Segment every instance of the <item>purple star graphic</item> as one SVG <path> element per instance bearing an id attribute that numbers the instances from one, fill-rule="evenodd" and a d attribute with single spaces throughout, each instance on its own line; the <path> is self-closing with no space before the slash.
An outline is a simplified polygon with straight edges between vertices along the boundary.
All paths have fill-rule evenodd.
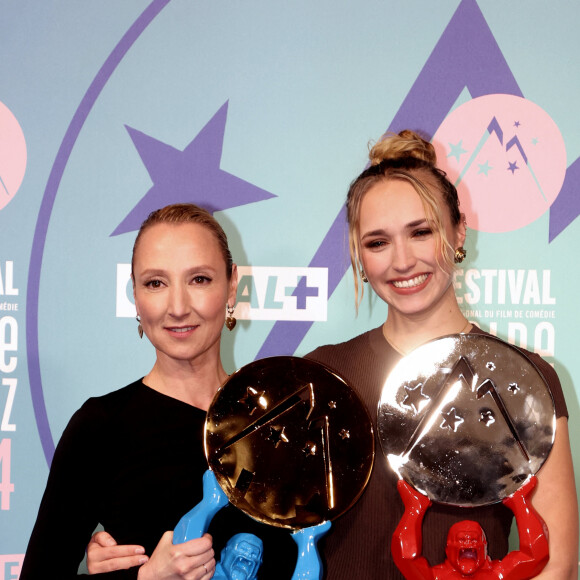
<path id="1" fill-rule="evenodd" d="M 515 162 L 508 162 L 509 164 L 507 170 L 512 172 L 512 176 L 515 172 L 515 170 L 519 169 L 517 166 L 517 161 Z"/>
<path id="2" fill-rule="evenodd" d="M 515 121 L 514 124 L 515 127 L 518 128 L 520 128 L 518 127 L 522 124 L 518 121 Z"/>
<path id="3" fill-rule="evenodd" d="M 228 105 L 227 101 L 182 152 L 137 130 L 127 126 L 127 130 L 153 182 L 153 186 L 117 227 L 111 235 L 116 235 L 137 230 L 151 211 L 172 203 L 188 202 L 200 205 L 212 213 L 230 208 L 268 199 L 276 196 L 224 171 L 220 167 Z"/>

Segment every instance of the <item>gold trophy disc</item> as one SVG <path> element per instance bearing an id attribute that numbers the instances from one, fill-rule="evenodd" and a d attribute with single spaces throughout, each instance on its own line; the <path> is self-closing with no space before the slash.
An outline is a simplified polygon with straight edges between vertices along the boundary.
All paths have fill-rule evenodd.
<path id="1" fill-rule="evenodd" d="M 370 476 L 374 455 L 374 438 L 372 424 L 366 409 L 354 391 L 339 377 L 322 364 L 306 359 L 288 356 L 278 356 L 254 361 L 232 374 L 217 393 L 208 411 L 205 426 L 205 449 L 208 463 L 222 489 L 232 504 L 257 520 L 271 525 L 297 530 L 333 519 L 351 507 L 361 495 Z"/>
<path id="2" fill-rule="evenodd" d="M 516 348 L 496 338 L 477 334 L 458 334 L 440 338 L 420 346 L 400 361 L 390 374 L 383 389 L 378 408 L 378 433 L 385 457 L 398 475 L 435 502 L 461 506 L 476 506 L 494 503 L 515 492 L 528 477 L 538 471 L 549 454 L 554 441 L 556 421 L 553 399 L 543 376 L 529 358 Z"/>

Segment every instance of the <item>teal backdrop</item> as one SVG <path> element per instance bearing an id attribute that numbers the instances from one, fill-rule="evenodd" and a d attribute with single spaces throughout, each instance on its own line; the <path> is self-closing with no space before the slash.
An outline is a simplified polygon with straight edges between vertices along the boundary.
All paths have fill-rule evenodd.
<path id="1" fill-rule="evenodd" d="M 223 354 L 228 372 L 264 355 L 305 354 L 320 344 L 340 342 L 384 322 L 386 305 L 367 294 L 356 317 L 343 208 L 348 183 L 365 167 L 369 143 L 387 132 L 411 127 L 434 141 L 442 164 L 457 183 L 468 224 L 467 258 L 456 275 L 456 292 L 469 319 L 510 342 L 541 353 L 559 372 L 567 400 L 575 465 L 580 467 L 579 426 L 580 361 L 574 327 L 579 321 L 577 249 L 580 243 L 580 47 L 580 3 L 568 1 L 514 0 L 509 2 L 464 0 L 397 2 L 390 0 L 267 0 L 84 0 L 1 0 L 0 13 L 0 580 L 17 580 L 56 442 L 70 417 L 86 398 L 119 388 L 145 374 L 154 362 L 152 346 L 138 338 L 127 271 L 135 230 L 150 210 L 177 201 L 191 201 L 210 208 L 225 228 L 241 271 L 237 329 L 224 333 Z"/>

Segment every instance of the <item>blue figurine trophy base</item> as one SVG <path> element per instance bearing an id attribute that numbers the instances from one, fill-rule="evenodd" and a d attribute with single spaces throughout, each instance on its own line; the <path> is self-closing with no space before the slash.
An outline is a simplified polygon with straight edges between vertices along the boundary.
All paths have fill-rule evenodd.
<path id="1" fill-rule="evenodd" d="M 182 517 L 174 530 L 173 543 L 178 544 L 203 536 L 207 531 L 214 516 L 230 502 L 219 485 L 213 472 L 209 468 L 203 475 L 203 499 L 191 510 Z M 322 563 L 317 548 L 317 541 L 331 528 L 331 522 L 327 521 L 320 524 L 294 531 L 292 536 L 298 547 L 298 557 L 292 580 L 321 580 L 323 572 Z M 228 550 L 234 550 L 238 556 L 238 560 L 243 559 L 247 562 L 245 580 L 255 580 L 261 561 L 261 552 L 262 544 L 261 540 L 252 534 L 236 534 L 223 550 L 215 572 L 213 578 L 217 580 L 231 580 L 227 561 Z M 239 548 L 240 543 L 245 549 L 241 557 Z M 249 545 L 253 548 L 250 554 Z"/>
<path id="2" fill-rule="evenodd" d="M 178 523 L 174 531 L 173 540 L 174 544 L 184 543 L 192 539 L 201 537 L 206 533 L 213 518 L 217 512 L 228 504 L 229 500 L 219 485 L 212 471 L 208 469 L 204 474 L 203 479 L 203 500 L 183 516 Z"/>

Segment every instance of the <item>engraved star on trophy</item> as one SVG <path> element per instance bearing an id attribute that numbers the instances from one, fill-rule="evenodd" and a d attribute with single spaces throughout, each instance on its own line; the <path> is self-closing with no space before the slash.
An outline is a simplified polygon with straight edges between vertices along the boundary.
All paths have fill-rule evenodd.
<path id="1" fill-rule="evenodd" d="M 370 476 L 374 457 L 374 438 L 371 420 L 364 406 L 352 389 L 337 375 L 320 363 L 296 357 L 280 356 L 258 360 L 243 367 L 230 376 L 214 397 L 207 414 L 205 426 L 205 451 L 209 467 L 204 477 L 204 500 L 182 518 L 174 532 L 174 544 L 203 535 L 216 512 L 229 502 L 256 520 L 269 525 L 290 529 L 298 547 L 298 559 L 292 580 L 321 578 L 321 564 L 316 548 L 317 541 L 330 527 L 330 522 L 352 506 L 361 495 Z"/>
<path id="2" fill-rule="evenodd" d="M 527 356 L 514 347 L 493 337 L 477 334 L 460 334 L 439 338 L 421 346 L 402 359 L 387 378 L 378 407 L 378 432 L 385 457 L 400 479 L 398 487 L 406 509 L 392 540 L 392 553 L 397 565 L 406 578 L 443 579 L 459 578 L 490 579 L 507 578 L 521 580 L 535 577 L 548 560 L 548 546 L 545 525 L 534 509 L 529 498 L 536 483 L 535 475 L 547 458 L 554 441 L 556 422 L 553 399 L 542 374 Z M 466 507 L 483 506 L 502 501 L 515 513 L 520 537 L 520 550 L 509 553 L 503 560 L 491 560 L 487 555 L 485 534 L 477 522 L 464 521 L 454 525 L 449 532 L 444 564 L 432 566 L 421 555 L 421 529 L 424 513 L 432 502 Z"/>

